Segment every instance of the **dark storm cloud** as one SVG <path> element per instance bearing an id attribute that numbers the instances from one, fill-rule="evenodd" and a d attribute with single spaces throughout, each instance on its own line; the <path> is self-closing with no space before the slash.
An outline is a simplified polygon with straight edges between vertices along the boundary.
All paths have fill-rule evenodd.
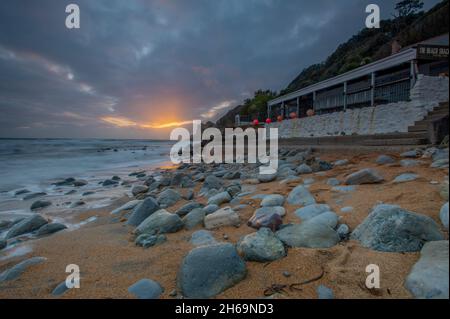
<path id="1" fill-rule="evenodd" d="M 38 1 L 9 0 L 0 2 L 0 136 L 57 137 L 149 137 L 168 138 L 167 130 L 154 127 L 169 122 L 181 122 L 198 118 L 206 120 L 234 105 L 259 88 L 279 90 L 288 84 L 305 66 L 322 61 L 340 44 L 364 26 L 366 4 L 378 3 L 385 17 L 390 15 L 395 1 L 333 0 L 302 1 L 296 0 L 188 0 L 81 1 L 42 0 Z M 81 30 L 65 29 L 65 6 L 70 3 L 78 4 L 81 11 Z M 439 1 L 426 1 L 427 8 Z"/>

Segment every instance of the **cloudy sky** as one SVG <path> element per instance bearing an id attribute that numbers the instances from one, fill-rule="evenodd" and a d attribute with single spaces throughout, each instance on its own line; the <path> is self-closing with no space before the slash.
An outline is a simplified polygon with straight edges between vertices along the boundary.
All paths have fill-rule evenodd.
<path id="1" fill-rule="evenodd" d="M 283 88 L 305 67 L 323 60 L 340 44 L 364 26 L 366 4 L 379 3 L 384 18 L 390 16 L 395 0 L 157 0 L 34 0 L 1 0 L 0 5 L 0 137 L 37 137 L 168 138 L 170 130 L 176 126 L 184 125 L 193 119 L 212 120 L 250 95 L 258 88 L 277 90 Z M 79 4 L 81 14 L 81 29 L 67 29 L 65 25 L 65 6 L 71 3 Z M 439 0 L 426 0 L 426 9 L 436 4 Z"/>

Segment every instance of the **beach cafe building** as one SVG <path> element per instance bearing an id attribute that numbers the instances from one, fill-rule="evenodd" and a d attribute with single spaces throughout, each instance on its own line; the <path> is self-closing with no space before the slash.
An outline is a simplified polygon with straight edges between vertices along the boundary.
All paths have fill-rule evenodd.
<path id="1" fill-rule="evenodd" d="M 272 121 L 294 117 L 300 118 L 313 115 L 317 115 L 350 109 L 377 105 L 409 100 L 410 92 L 416 81 L 418 74 L 433 76 L 448 74 L 448 55 L 449 51 L 448 40 L 448 33 L 406 48 L 387 57 L 345 73 L 279 97 L 268 102 L 267 114 Z"/>

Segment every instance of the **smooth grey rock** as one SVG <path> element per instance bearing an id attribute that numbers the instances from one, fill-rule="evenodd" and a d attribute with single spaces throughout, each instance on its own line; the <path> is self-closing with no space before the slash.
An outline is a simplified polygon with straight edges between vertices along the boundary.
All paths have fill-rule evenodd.
<path id="1" fill-rule="evenodd" d="M 231 197 L 235 197 L 236 196 L 241 192 L 242 188 L 240 184 L 233 184 L 229 186 L 224 189 L 229 193 Z"/>
<path id="2" fill-rule="evenodd" d="M 28 259 L 27 259 L 17 264 L 16 265 L 0 274 L 0 283 L 6 281 L 8 281 L 16 279 L 31 266 L 39 264 L 45 261 L 47 259 L 43 257 L 33 257 Z"/>
<path id="3" fill-rule="evenodd" d="M 400 183 L 412 181 L 418 178 L 419 176 L 417 174 L 409 173 L 405 173 L 396 177 L 393 182 L 396 183 Z"/>
<path id="4" fill-rule="evenodd" d="M 194 228 L 199 225 L 204 223 L 203 222 L 205 217 L 205 213 L 202 208 L 198 208 L 194 209 L 186 215 L 183 219 L 184 227 L 189 230 Z"/>
<path id="5" fill-rule="evenodd" d="M 328 211 L 331 211 L 331 209 L 328 205 L 324 204 L 312 204 L 296 210 L 296 211 L 293 213 L 303 221 L 305 221 L 321 214 Z"/>
<path id="6" fill-rule="evenodd" d="M 291 247 L 325 248 L 329 248 L 335 246 L 340 240 L 340 238 L 336 231 L 322 223 L 318 223 L 307 221 L 300 224 L 290 224 L 276 232 L 276 235 L 282 242 Z"/>
<path id="7" fill-rule="evenodd" d="M 30 207 L 31 210 L 34 210 L 44 208 L 49 206 L 53 204 L 49 201 L 42 200 L 38 200 L 38 201 L 33 202 L 31 206 Z"/>
<path id="8" fill-rule="evenodd" d="M 158 299 L 163 292 L 164 290 L 159 283 L 153 280 L 149 279 L 142 279 L 137 282 L 129 287 L 128 290 L 131 294 L 135 295 L 137 298 L 142 299 Z"/>
<path id="9" fill-rule="evenodd" d="M 76 201 L 72 203 L 71 203 L 69 207 L 71 208 L 75 208 L 80 206 L 85 205 L 85 202 L 81 200 L 78 200 Z"/>
<path id="10" fill-rule="evenodd" d="M 308 222 L 319 223 L 326 225 L 332 229 L 336 228 L 339 218 L 334 212 L 329 211 L 320 214 L 308 220 Z"/>
<path id="11" fill-rule="evenodd" d="M 184 297 L 190 298 L 201 299 L 213 297 L 238 283 L 246 277 L 246 267 L 245 263 L 238 254 L 236 248 L 231 244 L 217 244 L 194 248 L 183 260 L 177 276 L 177 284 Z"/>
<path id="12" fill-rule="evenodd" d="M 278 229 L 282 223 L 282 218 L 285 214 L 285 209 L 280 206 L 276 206 L 272 207 L 264 207 L 257 209 L 247 223 L 248 226 L 257 229 L 259 229 L 263 227 L 268 228 L 274 231 Z"/>
<path id="13" fill-rule="evenodd" d="M 47 195 L 47 193 L 43 192 L 36 192 L 34 193 L 28 194 L 23 197 L 23 200 L 28 200 Z"/>
<path id="14" fill-rule="evenodd" d="M 115 209 L 111 212 L 111 215 L 115 215 L 119 214 L 124 211 L 133 209 L 139 204 L 144 201 L 142 200 L 132 200 Z"/>
<path id="15" fill-rule="evenodd" d="M 411 151 L 407 151 L 399 155 L 402 157 L 405 158 L 415 158 L 419 156 L 419 154 L 417 150 L 409 150 Z"/>
<path id="16" fill-rule="evenodd" d="M 141 234 L 136 238 L 135 243 L 138 246 L 140 246 L 144 248 L 148 248 L 157 245 L 164 243 L 167 239 L 166 235 L 161 234 L 157 235 L 145 234 Z"/>
<path id="17" fill-rule="evenodd" d="M 313 172 L 310 166 L 306 164 L 302 164 L 300 165 L 296 168 L 296 172 L 300 175 L 305 174 L 309 174 Z"/>
<path id="18" fill-rule="evenodd" d="M 349 206 L 345 207 L 344 207 L 340 209 L 342 213 L 349 213 L 353 211 L 353 207 Z"/>
<path id="19" fill-rule="evenodd" d="M 349 160 L 347 159 L 341 159 L 343 160 L 338 160 L 333 163 L 334 166 L 343 166 L 349 164 Z"/>
<path id="20" fill-rule="evenodd" d="M 152 214 L 143 221 L 135 230 L 135 235 L 146 234 L 157 234 L 172 233 L 176 232 L 181 229 L 184 225 L 182 221 L 178 215 L 170 213 L 163 209 L 160 209 Z"/>
<path id="21" fill-rule="evenodd" d="M 85 180 L 76 180 L 71 184 L 75 187 L 81 187 L 86 185 L 89 183 Z"/>
<path id="22" fill-rule="evenodd" d="M 211 233 L 211 232 L 204 230 L 199 230 L 193 233 L 192 232 L 190 243 L 195 246 L 200 246 L 217 244 L 217 242 Z"/>
<path id="23" fill-rule="evenodd" d="M 285 200 L 284 196 L 277 194 L 273 194 L 265 197 L 261 202 L 261 206 L 264 207 L 283 206 Z"/>
<path id="24" fill-rule="evenodd" d="M 30 191 L 26 189 L 22 189 L 17 191 L 14 193 L 14 196 L 22 195 L 28 193 L 30 193 Z"/>
<path id="25" fill-rule="evenodd" d="M 335 186 L 330 190 L 342 193 L 346 193 L 355 191 L 356 190 L 356 186 L 354 185 L 350 185 L 346 186 Z"/>
<path id="26" fill-rule="evenodd" d="M 447 202 L 441 207 L 440 214 L 440 219 L 445 229 L 448 231 L 449 227 L 449 202 Z"/>
<path id="27" fill-rule="evenodd" d="M 37 236 L 42 236 L 55 233 L 65 229 L 67 229 L 68 228 L 64 225 L 60 223 L 48 223 L 39 228 L 36 233 Z"/>
<path id="28" fill-rule="evenodd" d="M 203 208 L 203 211 L 204 209 L 206 215 L 212 214 L 213 213 L 219 209 L 220 208 L 219 206 L 215 204 L 210 204 L 212 205 L 208 205 Z"/>
<path id="29" fill-rule="evenodd" d="M 140 194 L 145 193 L 147 192 L 149 188 L 147 186 L 141 185 L 136 185 L 132 188 L 131 192 L 133 196 L 136 196 Z"/>
<path id="30" fill-rule="evenodd" d="M 305 186 L 301 185 L 300 185 L 296 187 L 288 194 L 287 201 L 290 205 L 301 205 L 305 206 L 315 204 L 316 202 L 314 197 L 313 196 Z"/>
<path id="31" fill-rule="evenodd" d="M 228 192 L 224 191 L 215 195 L 208 199 L 208 205 L 215 204 L 219 206 L 222 204 L 230 202 L 232 198 Z"/>
<path id="32" fill-rule="evenodd" d="M 237 247 L 238 252 L 242 255 L 245 260 L 261 262 L 274 261 L 283 258 L 286 254 L 285 249 L 283 244 L 273 233 L 270 229 L 266 228 L 261 228 L 256 232 L 248 235 L 244 237 L 238 242 Z"/>
<path id="33" fill-rule="evenodd" d="M 413 167 L 418 166 L 421 162 L 422 164 L 422 162 L 415 160 L 407 159 L 405 159 L 400 161 L 400 165 L 403 167 Z"/>
<path id="34" fill-rule="evenodd" d="M 395 163 L 395 159 L 390 156 L 386 155 L 381 155 L 376 159 L 376 163 L 382 165 L 391 164 Z"/>
<path id="35" fill-rule="evenodd" d="M 214 189 L 218 190 L 222 189 L 223 185 L 223 181 L 219 178 L 213 175 L 208 175 L 205 179 L 205 180 L 202 187 L 202 191 L 205 190 Z"/>
<path id="36" fill-rule="evenodd" d="M 218 228 L 226 226 L 236 226 L 236 227 L 240 225 L 240 219 L 238 214 L 234 210 L 229 207 L 224 207 L 211 214 L 206 215 L 204 219 L 205 228 L 209 230 Z"/>
<path id="37" fill-rule="evenodd" d="M 347 238 L 349 235 L 350 231 L 348 225 L 344 224 L 342 224 L 337 228 L 337 232 L 340 238 L 343 239 Z"/>
<path id="38" fill-rule="evenodd" d="M 435 241 L 427 242 L 423 247 L 421 251 L 421 255 L 419 260 L 413 267 L 406 279 L 405 286 L 416 298 L 437 299 L 449 299 L 449 242 L 448 241 Z"/>
<path id="39" fill-rule="evenodd" d="M 203 206 L 203 204 L 196 202 L 190 202 L 184 205 L 175 212 L 175 214 L 180 215 L 178 216 L 182 217 L 186 215 L 193 210 L 197 208 L 202 208 Z"/>
<path id="40" fill-rule="evenodd" d="M 332 289 L 329 288 L 323 285 L 318 285 L 316 292 L 317 290 L 318 299 L 334 299 L 334 295 Z"/>
<path id="41" fill-rule="evenodd" d="M 338 179 L 334 178 L 329 178 L 327 181 L 327 185 L 334 186 L 336 186 L 340 184 L 340 181 Z"/>
<path id="42" fill-rule="evenodd" d="M 419 251 L 426 241 L 443 240 L 443 235 L 440 233 L 438 225 L 429 217 L 407 211 L 398 206 L 392 205 L 382 204 L 374 207 L 366 219 L 355 229 L 351 235 L 352 239 L 359 240 L 363 246 L 377 251 L 398 252 L 410 252 Z"/>
<path id="43" fill-rule="evenodd" d="M 7 241 L 4 239 L 0 239 L 0 250 L 4 249 L 7 245 Z"/>
<path id="44" fill-rule="evenodd" d="M 384 180 L 380 173 L 374 169 L 368 168 L 367 169 L 363 169 L 354 173 L 350 174 L 347 178 L 345 182 L 345 184 L 350 185 L 357 185 L 364 184 L 379 183 L 383 181 Z"/>
<path id="45" fill-rule="evenodd" d="M 69 288 L 67 286 L 65 281 L 62 282 L 56 286 L 52 292 L 52 295 L 55 296 L 60 296 L 64 294 Z"/>
<path id="46" fill-rule="evenodd" d="M 235 179 L 239 179 L 241 175 L 242 174 L 238 171 L 231 171 L 233 172 L 228 172 L 222 177 L 225 179 L 231 180 Z"/>
<path id="47" fill-rule="evenodd" d="M 108 179 L 104 181 L 103 180 L 102 186 L 110 186 L 117 185 L 119 182 L 115 180 L 112 180 Z"/>
<path id="48" fill-rule="evenodd" d="M 38 229 L 44 225 L 48 223 L 48 221 L 40 215 L 36 214 L 26 218 L 14 225 L 10 228 L 6 235 L 6 239 L 8 239 L 27 233 L 29 233 Z"/>
<path id="49" fill-rule="evenodd" d="M 274 181 L 277 177 L 277 176 L 276 172 L 275 174 L 258 174 L 258 175 L 257 179 L 262 183 L 266 183 Z"/>
<path id="50" fill-rule="evenodd" d="M 136 226 L 140 224 L 147 218 L 152 214 L 160 209 L 160 207 L 158 203 L 154 198 L 150 197 L 149 197 L 137 204 L 133 209 L 127 222 L 127 225 Z"/>
<path id="51" fill-rule="evenodd" d="M 191 189 L 190 189 L 186 191 L 185 195 L 181 196 L 185 199 L 188 200 L 192 200 L 195 196 L 195 194 L 193 190 Z"/>
<path id="52" fill-rule="evenodd" d="M 432 168 L 448 168 L 449 166 L 449 159 L 447 158 L 443 159 L 440 159 L 433 162 L 430 166 Z"/>
<path id="53" fill-rule="evenodd" d="M 305 178 L 303 182 L 305 186 L 309 187 L 311 185 L 316 181 L 312 178 Z"/>
<path id="54" fill-rule="evenodd" d="M 167 189 L 162 192 L 159 195 L 157 199 L 158 202 L 161 207 L 166 208 L 172 206 L 178 202 L 181 198 L 180 194 L 177 192 L 171 189 Z"/>

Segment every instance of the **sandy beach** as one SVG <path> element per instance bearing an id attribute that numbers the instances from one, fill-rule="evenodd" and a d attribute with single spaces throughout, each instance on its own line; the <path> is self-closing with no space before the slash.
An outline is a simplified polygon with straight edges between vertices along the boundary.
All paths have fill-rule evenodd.
<path id="1" fill-rule="evenodd" d="M 107 207 L 80 211 L 72 218 L 79 222 L 95 216 L 95 220 L 76 229 L 64 230 L 49 236 L 25 241 L 15 246 L 14 251 L 24 246 L 29 247 L 30 251 L 20 256 L 0 259 L 0 273 L 12 267 L 20 261 L 37 256 L 47 258 L 44 262 L 30 267 L 16 279 L 0 283 L 0 298 L 134 298 L 127 288 L 142 278 L 149 278 L 159 283 L 165 289 L 160 298 L 180 298 L 182 294 L 177 286 L 177 274 L 183 259 L 194 247 L 189 241 L 193 232 L 203 229 L 203 225 L 166 234 L 167 242 L 146 249 L 135 245 L 133 232 L 134 228 L 125 224 L 130 211 L 123 211 L 120 216 L 112 216 L 110 211 L 133 199 L 128 196 L 123 196 Z M 398 205 L 409 211 L 430 217 L 436 222 L 448 241 L 448 233 L 442 225 L 439 216 L 440 209 L 446 201 L 441 195 L 442 186 L 448 178 L 447 168 L 431 168 L 432 158 L 417 158 L 418 166 L 404 167 L 398 163 L 402 160 L 398 152 L 339 150 L 324 150 L 313 153 L 315 157 L 330 163 L 347 158 L 348 163 L 323 171 L 300 175 L 300 180 L 283 182 L 279 179 L 266 183 L 256 183 L 249 179 L 241 179 L 242 192 L 249 192 L 232 203 L 223 203 L 221 207 L 240 205 L 238 213 L 241 222 L 239 227 L 229 226 L 210 230 L 217 241 L 235 244 L 244 236 L 256 231 L 247 225 L 247 221 L 260 206 L 261 199 L 253 197 L 259 194 L 280 194 L 286 197 L 294 187 L 308 180 L 310 192 L 318 203 L 328 204 L 339 217 L 339 224 L 347 224 L 351 232 L 366 218 L 373 207 L 381 203 Z M 287 255 L 283 258 L 269 262 L 246 261 L 247 277 L 219 294 L 215 298 L 266 298 L 268 288 L 274 285 L 285 285 L 284 289 L 272 294 L 272 298 L 317 298 L 317 286 L 323 285 L 332 289 L 335 298 L 413 298 L 412 294 L 404 287 L 405 278 L 419 258 L 419 252 L 396 253 L 378 251 L 363 247 L 357 240 L 342 240 L 332 248 L 287 248 Z M 343 181 L 349 174 L 365 168 L 375 168 L 385 179 L 382 183 L 357 185 L 352 192 L 336 192 L 327 182 L 331 177 Z M 81 272 L 81 288 L 69 290 L 60 296 L 53 296 L 51 291 L 66 278 L 65 268 L 69 264 L 78 264 Z M 380 289 L 369 290 L 364 285 L 367 275 L 365 269 L 368 264 L 377 264 L 381 270 Z M 293 212 L 301 206 L 285 203 L 286 214 L 283 218 L 283 224 L 302 222 Z M 195 201 L 206 205 L 208 198 L 199 195 L 203 182 L 196 182 L 193 188 Z M 401 183 L 393 183 L 394 178 L 404 173 L 413 173 L 418 175 L 417 179 Z M 395 159 L 395 163 L 386 165 L 375 164 L 375 159 L 384 153 Z M 297 289 L 289 289 L 290 285 L 303 282 L 321 275 L 323 270 L 323 277 Z M 187 203 L 186 198 L 165 209 L 172 213 Z M 169 187 L 183 195 L 192 188 Z M 0 252 L 0 257 L 11 254 L 12 250 Z M 142 184 L 138 179 L 128 186 Z M 345 207 L 353 207 L 349 210 L 340 211 Z M 45 216 L 45 208 L 40 213 Z M 195 169 L 194 165 L 187 169 Z M 171 172 L 177 171 L 170 167 Z"/>

